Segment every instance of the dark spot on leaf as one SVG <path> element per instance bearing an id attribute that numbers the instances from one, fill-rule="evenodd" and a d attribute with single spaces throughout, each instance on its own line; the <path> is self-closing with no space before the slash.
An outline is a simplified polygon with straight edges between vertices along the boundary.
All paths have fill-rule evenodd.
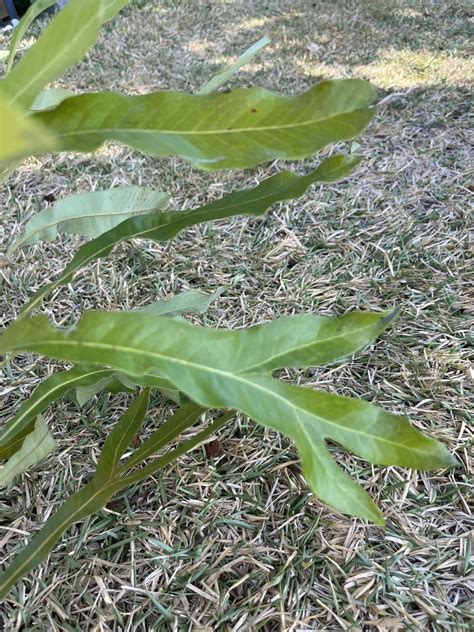
<path id="1" fill-rule="evenodd" d="M 256 113 L 257 111 L 257 109 L 256 108 L 252 108 L 251 111 L 252 113 Z"/>

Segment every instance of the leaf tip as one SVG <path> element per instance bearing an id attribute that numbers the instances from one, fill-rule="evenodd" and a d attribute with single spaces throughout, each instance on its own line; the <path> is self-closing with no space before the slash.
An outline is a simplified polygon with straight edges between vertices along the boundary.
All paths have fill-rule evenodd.
<path id="1" fill-rule="evenodd" d="M 382 317 L 380 321 L 380 324 L 385 327 L 386 327 L 391 324 L 394 320 L 396 320 L 402 309 L 401 306 L 398 306 L 391 310 L 387 310 Z"/>

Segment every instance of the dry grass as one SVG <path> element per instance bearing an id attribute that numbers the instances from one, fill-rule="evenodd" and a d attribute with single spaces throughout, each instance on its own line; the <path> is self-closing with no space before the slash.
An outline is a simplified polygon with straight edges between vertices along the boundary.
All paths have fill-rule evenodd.
<path id="1" fill-rule="evenodd" d="M 403 313 L 397 325 L 372 348 L 333 368 L 290 374 L 296 381 L 374 401 L 390 410 L 408 413 L 416 425 L 447 443 L 461 463 L 454 471 L 421 473 L 393 468 L 373 468 L 341 451 L 340 459 L 377 499 L 389 519 L 385 530 L 334 514 L 313 498 L 304 484 L 293 445 L 278 435 L 241 418 L 221 433 L 222 455 L 210 461 L 199 448 L 151 482 L 127 491 L 98 515 L 71 529 L 47 561 L 18 586 L 0 610 L 4 630 L 231 630 L 235 631 L 378 630 L 472 630 L 470 463 L 469 395 L 473 379 L 469 356 L 469 331 L 472 324 L 472 266 L 468 243 L 469 75 L 473 70 L 468 55 L 469 17 L 465 1 L 336 2 L 296 0 L 187 2 L 138 2 L 108 26 L 95 50 L 62 83 L 77 90 L 110 89 L 139 92 L 151 89 L 197 89 L 218 67 L 265 33 L 274 41 L 239 77 L 240 84 L 259 84 L 285 93 L 297 93 L 324 76 L 365 76 L 379 86 L 381 99 L 391 92 L 403 93 L 386 100 L 377 119 L 360 141 L 366 160 L 349 181 L 314 189 L 302 200 L 273 210 L 263 219 L 238 219 L 187 231 L 170 245 L 122 245 L 113 257 L 82 272 L 73 286 L 60 291 L 49 305 L 59 322 L 89 307 L 133 306 L 188 288 L 229 287 L 203 321 L 235 328 L 294 312 L 342 313 L 354 307 L 381 308 L 402 304 Z M 141 183 L 172 191 L 176 205 L 190 207 L 265 176 L 274 166 L 240 174 L 200 174 L 178 160 L 156 161 L 112 145 L 95 156 L 60 157 L 31 162 L 19 169 L 2 192 L 1 240 L 5 247 L 23 220 L 45 205 L 44 197 L 122 183 Z M 126 401 L 119 397 L 109 401 L 99 397 L 80 413 L 72 402 L 62 401 L 47 415 L 59 443 L 57 453 L 0 496 L 0 547 L 8 558 L 48 516 L 53 508 L 90 472 L 90 456 Z M 79 242 L 67 239 L 18 253 L 11 261 L 2 260 L 0 318 L 5 325 L 36 286 L 59 271 Z M 1 417 L 6 419 L 45 373 L 45 363 L 21 357 L 0 380 Z"/>

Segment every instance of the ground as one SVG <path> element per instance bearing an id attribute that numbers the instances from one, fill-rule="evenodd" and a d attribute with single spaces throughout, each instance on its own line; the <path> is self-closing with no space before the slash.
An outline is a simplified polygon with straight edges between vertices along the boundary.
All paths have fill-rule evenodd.
<path id="1" fill-rule="evenodd" d="M 343 313 L 353 308 L 381 309 L 402 306 L 399 321 L 364 353 L 327 369 L 288 373 L 288 379 L 343 394 L 363 397 L 392 411 L 407 413 L 417 427 L 446 443 L 459 460 L 457 469 L 427 473 L 370 466 L 334 447 L 336 456 L 378 501 L 388 520 L 385 529 L 335 514 L 311 495 L 302 477 L 296 451 L 288 440 L 241 417 L 220 433 L 221 455 L 210 459 L 201 447 L 159 476 L 117 498 L 101 514 L 71 528 L 49 558 L 19 585 L 0 612 L 4 630 L 230 630 L 234 631 L 373 630 L 469 630 L 473 624 L 469 584 L 472 518 L 469 507 L 469 392 L 472 387 L 468 336 L 473 314 L 468 237 L 469 84 L 472 73 L 468 44 L 471 13 L 465 1 L 391 1 L 223 0 L 182 2 L 137 0 L 105 28 L 99 43 L 82 63 L 57 84 L 77 90 L 115 89 L 134 93 L 160 89 L 196 90 L 220 67 L 266 33 L 273 43 L 229 85 L 260 85 L 285 94 L 299 93 L 323 77 L 368 77 L 378 89 L 379 116 L 358 142 L 366 159 L 353 175 L 341 183 L 313 188 L 302 200 L 274 208 L 262 219 L 236 219 L 189 230 L 169 245 L 132 243 L 120 246 L 114 257 L 83 270 L 72 285 L 56 293 L 46 306 L 59 323 L 91 307 L 135 306 L 190 288 L 209 290 L 225 284 L 226 290 L 203 320 L 212 325 L 238 327 L 297 312 Z M 174 206 L 190 208 L 243 185 L 249 186 L 284 165 L 277 163 L 242 173 L 202 174 L 178 160 L 154 160 L 111 144 L 95 155 L 65 156 L 29 161 L 18 169 L 1 192 L 2 221 L 0 235 L 3 250 L 31 214 L 68 193 L 121 184 L 146 184 L 172 193 Z M 0 547 L 7 556 L 22 545 L 66 495 L 74 491 L 91 471 L 97 446 L 125 403 L 125 397 L 98 398 L 81 410 L 65 399 L 46 415 L 58 441 L 56 453 L 0 495 Z M 70 238 L 2 257 L 0 319 L 5 326 L 40 283 L 58 273 L 79 243 Z M 0 379 L 1 418 L 6 420 L 52 366 L 23 356 Z"/>

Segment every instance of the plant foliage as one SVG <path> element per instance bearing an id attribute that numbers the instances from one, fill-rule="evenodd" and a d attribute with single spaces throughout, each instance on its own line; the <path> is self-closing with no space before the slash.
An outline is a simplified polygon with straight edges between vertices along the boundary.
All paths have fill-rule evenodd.
<path id="1" fill-rule="evenodd" d="M 336 464 L 326 442 L 334 442 L 373 464 L 429 469 L 450 466 L 454 460 L 443 445 L 417 431 L 405 417 L 394 415 L 366 402 L 287 383 L 278 377 L 279 369 L 332 363 L 369 345 L 392 323 L 397 310 L 376 313 L 357 311 L 335 318 L 301 314 L 236 331 L 198 326 L 183 319 L 183 313 L 203 313 L 224 289 L 207 296 L 194 290 L 131 311 L 87 312 L 69 328 L 54 327 L 45 315 L 32 315 L 51 291 L 71 282 L 79 269 L 111 253 L 117 244 L 130 239 L 169 240 L 190 226 L 240 215 L 262 216 L 272 204 L 302 196 L 312 184 L 331 182 L 348 175 L 362 159 L 354 155 L 331 155 L 303 175 L 287 170 L 270 176 L 251 189 L 231 193 L 191 211 L 167 210 L 168 194 L 131 186 L 69 196 L 33 217 L 9 251 L 57 238 L 58 233 L 72 233 L 88 239 L 56 279 L 41 287 L 22 310 L 19 318 L 0 333 L 0 353 L 6 361 L 25 351 L 73 365 L 70 369 L 56 372 L 39 385 L 0 430 L 0 459 L 8 459 L 0 473 L 0 484 L 5 485 L 54 450 L 54 438 L 41 415 L 64 394 L 72 392 L 80 406 L 98 393 L 142 390 L 105 440 L 94 476 L 50 516 L 43 527 L 13 560 L 0 578 L 1 596 L 45 557 L 70 525 L 101 509 L 114 494 L 141 481 L 211 436 L 239 411 L 265 426 L 290 436 L 299 451 L 303 473 L 312 491 L 332 508 L 382 525 L 383 515 L 363 488 Z M 13 38 L 5 77 L 0 82 L 0 163 L 5 177 L 24 157 L 62 151 L 91 152 L 110 139 L 154 156 L 180 156 L 202 170 L 248 168 L 273 159 L 304 159 L 331 144 L 357 137 L 374 117 L 372 86 L 361 80 L 336 80 L 320 82 L 303 94 L 287 98 L 260 88 L 215 91 L 267 43 L 265 37 L 247 50 L 234 65 L 212 78 L 198 93 L 160 92 L 136 96 L 112 93 L 74 94 L 47 86 L 83 57 L 97 39 L 100 25 L 127 4 L 127 0 L 72 0 L 50 23 L 32 47 L 13 65 L 21 39 L 39 10 L 52 4 L 45 0 L 27 12 Z M 151 389 L 179 406 L 135 451 L 129 446 L 145 420 Z M 179 444 L 180 435 L 201 419 L 203 428 Z M 227 411 L 212 420 L 216 410 Z"/>

